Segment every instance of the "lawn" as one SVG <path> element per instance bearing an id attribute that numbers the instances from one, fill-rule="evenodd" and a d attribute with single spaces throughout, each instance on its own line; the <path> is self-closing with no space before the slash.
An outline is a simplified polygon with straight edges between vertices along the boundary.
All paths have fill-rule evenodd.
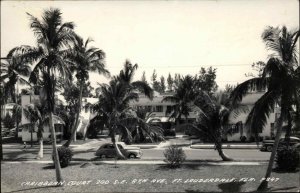
<path id="1" fill-rule="evenodd" d="M 1 192 L 97 192 L 191 192 L 245 192 L 254 191 L 259 184 L 260 180 L 263 176 L 267 166 L 266 165 L 254 166 L 219 166 L 197 165 L 185 165 L 180 168 L 174 169 L 170 169 L 163 165 L 116 165 L 118 166 L 96 163 L 74 163 L 69 167 L 62 169 L 62 172 L 65 183 L 64 187 L 49 187 L 41 185 L 55 181 L 55 171 L 52 165 L 35 163 L 33 164 L 1 163 Z M 299 187 L 299 173 L 286 173 L 274 172 L 272 176 L 274 181 L 269 183 L 270 191 L 297 191 Z"/>

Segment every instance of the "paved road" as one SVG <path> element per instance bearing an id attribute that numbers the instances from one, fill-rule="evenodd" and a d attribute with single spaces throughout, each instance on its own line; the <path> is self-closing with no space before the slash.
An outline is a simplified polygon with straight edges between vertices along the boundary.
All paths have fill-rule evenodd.
<path id="1" fill-rule="evenodd" d="M 270 156 L 270 152 L 261 152 L 256 149 L 225 149 L 224 152 L 229 156 L 237 160 L 243 160 L 247 161 L 254 160 L 264 160 L 264 161 L 268 160 Z M 22 148 L 6 148 L 4 147 L 3 151 L 5 160 L 34 160 L 38 150 L 36 146 L 34 149 L 29 148 L 24 151 Z M 187 147 L 183 147 L 185 152 L 188 160 L 221 160 L 216 150 L 210 149 L 192 149 Z M 142 160 L 163 160 L 164 158 L 163 151 L 166 149 L 162 148 L 157 149 L 143 149 L 142 151 L 143 153 Z M 72 157 L 76 160 L 89 160 L 95 158 L 94 154 L 95 150 L 89 149 L 91 150 L 84 150 L 73 147 L 74 151 L 74 156 Z M 44 156 L 43 160 L 49 160 L 51 156 L 52 151 L 50 147 L 45 147 L 44 152 Z"/>

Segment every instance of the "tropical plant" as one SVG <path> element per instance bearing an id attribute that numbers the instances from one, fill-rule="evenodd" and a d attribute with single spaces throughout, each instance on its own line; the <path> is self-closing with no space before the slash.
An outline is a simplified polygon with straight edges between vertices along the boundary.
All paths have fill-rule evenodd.
<path id="1" fill-rule="evenodd" d="M 294 146 L 285 146 L 285 144 L 282 148 L 278 149 L 276 159 L 275 158 L 278 170 L 286 171 L 295 171 L 296 169 L 300 164 L 300 154 Z"/>
<path id="2" fill-rule="evenodd" d="M 81 111 L 82 99 L 83 87 L 86 82 L 89 78 L 89 71 L 96 72 L 100 74 L 109 75 L 109 72 L 105 68 L 104 60 L 105 56 L 105 53 L 97 48 L 93 47 L 88 47 L 88 44 L 93 40 L 88 39 L 84 42 L 82 38 L 76 35 L 76 40 L 74 46 L 69 49 L 71 52 L 67 56 L 66 61 L 69 65 L 72 72 L 74 72 L 78 82 L 79 86 L 79 93 L 78 100 L 76 108 L 76 115 L 72 130 L 70 139 L 63 145 L 66 147 L 68 147 L 73 139 L 76 140 L 76 132 L 78 124 L 80 112 Z"/>
<path id="3" fill-rule="evenodd" d="M 125 159 L 124 155 L 121 152 L 116 144 L 116 135 L 121 134 L 123 138 L 127 138 L 131 142 L 131 134 L 128 128 L 121 122 L 129 116 L 130 116 L 129 107 L 129 102 L 133 100 L 138 100 L 138 96 L 137 93 L 131 92 L 130 93 L 130 89 L 126 83 L 114 80 L 109 82 L 109 85 L 105 84 L 100 85 L 101 90 L 101 94 L 99 98 L 99 102 L 94 106 L 94 110 L 97 112 L 98 116 L 103 116 L 104 118 L 105 124 L 109 130 L 109 134 L 112 142 L 116 150 L 117 156 L 120 158 Z"/>
<path id="4" fill-rule="evenodd" d="M 136 69 L 137 71 L 138 66 L 137 64 L 133 65 L 129 60 L 126 60 L 123 68 L 120 72 L 118 76 L 114 77 L 116 80 L 124 83 L 127 84 L 128 88 L 129 90 L 130 88 L 130 92 L 134 92 L 138 91 L 146 95 L 146 97 L 150 98 L 151 100 L 153 97 L 153 90 L 149 85 L 147 82 L 139 81 L 133 81 L 133 79 Z"/>
<path id="5" fill-rule="evenodd" d="M 175 103 L 172 108 L 173 110 L 174 111 L 170 112 L 167 113 L 171 113 L 171 117 L 175 117 L 177 125 L 178 127 L 182 114 L 185 118 L 185 122 L 187 123 L 188 121 L 187 116 L 188 118 L 189 113 L 191 110 L 191 106 L 193 103 L 197 95 L 197 90 L 195 90 L 194 82 L 194 78 L 192 76 L 188 75 L 181 79 L 177 89 L 175 90 L 175 94 L 172 96 L 167 96 L 163 98 L 162 102 L 167 101 L 173 102 Z"/>
<path id="6" fill-rule="evenodd" d="M 30 65 L 22 61 L 23 60 L 19 57 L 22 53 L 22 52 L 16 49 L 12 49 L 8 54 L 6 60 L 1 61 L 1 82 L 4 82 L 4 89 L 3 89 L 6 100 L 9 96 L 10 97 L 13 103 L 17 103 L 17 99 L 18 91 L 16 91 L 16 87 L 17 83 L 25 84 L 29 84 L 26 77 L 27 75 L 28 77 L 31 71 Z"/>
<path id="7" fill-rule="evenodd" d="M 232 159 L 227 156 L 223 151 L 222 146 L 222 136 L 227 134 L 227 130 L 223 127 L 227 124 L 230 113 L 233 112 L 233 109 L 227 108 L 224 104 L 228 103 L 224 95 L 220 94 L 214 98 L 209 96 L 206 92 L 200 92 L 196 100 L 195 101 L 195 105 L 200 108 L 199 115 L 198 119 L 194 125 L 196 126 L 196 131 L 198 131 L 198 135 L 207 138 L 215 144 L 215 148 L 220 156 L 224 161 L 231 161 Z"/>
<path id="8" fill-rule="evenodd" d="M 73 153 L 71 149 L 67 147 L 63 146 L 62 146 L 57 149 L 58 150 L 58 154 L 60 163 L 60 166 L 63 168 L 68 166 L 72 159 Z M 52 160 L 54 160 L 54 156 L 52 154 Z"/>
<path id="9" fill-rule="evenodd" d="M 180 167 L 183 162 L 185 161 L 186 157 L 186 155 L 183 149 L 182 148 L 175 145 L 168 147 L 163 153 L 165 157 L 165 161 L 171 169 L 172 168 Z"/>
<path id="10" fill-rule="evenodd" d="M 148 112 L 146 108 L 145 107 L 143 108 L 141 107 L 135 110 L 136 115 L 132 118 L 128 118 L 125 123 L 129 129 L 131 133 L 133 142 L 137 143 L 146 142 L 155 142 L 164 140 L 164 133 L 162 128 L 158 126 L 150 124 L 146 122 L 148 118 Z"/>
<path id="11" fill-rule="evenodd" d="M 43 158 L 43 132 L 44 132 L 43 128 L 46 116 L 45 118 L 45 116 L 47 112 L 47 110 L 44 103 L 44 105 L 41 104 L 43 103 L 39 103 L 35 102 L 37 103 L 27 105 L 24 109 L 23 107 L 25 117 L 32 123 L 31 134 L 32 136 L 33 129 L 36 125 L 38 129 L 37 132 L 37 138 L 39 142 L 39 151 L 37 157 L 37 159 L 39 159 Z"/>
<path id="12" fill-rule="evenodd" d="M 283 121 L 287 120 L 294 104 L 298 101 L 298 94 L 300 82 L 300 68 L 298 64 L 297 57 L 298 50 L 296 45 L 300 35 L 299 31 L 288 31 L 284 25 L 283 27 L 267 27 L 261 36 L 266 45 L 267 49 L 273 51 L 273 53 L 264 67 L 262 76 L 250 79 L 238 85 L 232 93 L 231 97 L 234 103 L 238 103 L 249 90 L 249 89 L 256 90 L 261 90 L 266 89 L 266 91 L 261 98 L 256 101 L 246 120 L 246 126 L 250 127 L 256 134 L 256 139 L 258 135 L 258 130 L 263 129 L 271 112 L 274 110 L 275 104 L 279 104 L 280 108 L 281 108 L 279 117 L 276 122 L 275 126 L 277 131 L 273 148 L 266 173 L 265 178 L 266 179 L 270 177 L 282 130 Z M 268 181 L 263 180 L 257 190 L 265 190 L 268 185 Z"/>
<path id="13" fill-rule="evenodd" d="M 71 22 L 63 23 L 60 10 L 51 8 L 44 11 L 43 15 L 41 20 L 29 14 L 30 20 L 31 21 L 30 26 L 33 31 L 37 41 L 37 47 L 27 46 L 21 46 L 14 49 L 22 52 L 22 61 L 35 65 L 31 73 L 29 80 L 36 85 L 39 81 L 43 81 L 43 86 L 40 90 L 40 95 L 41 99 L 47 101 L 47 106 L 49 117 L 49 125 L 51 133 L 55 167 L 56 169 L 56 178 L 57 182 L 63 182 L 56 145 L 56 139 L 53 120 L 53 114 L 55 107 L 55 90 L 58 81 L 58 77 L 63 78 L 66 80 L 71 80 L 71 74 L 64 57 L 70 51 L 66 48 L 74 42 L 75 33 L 73 32 L 74 24 Z"/>
<path id="14" fill-rule="evenodd" d="M 19 125 L 21 121 L 22 117 L 22 109 L 20 105 L 16 105 L 16 103 L 13 108 L 13 110 L 12 117 L 14 121 L 15 119 L 16 125 L 16 131 L 15 138 L 17 138 L 18 137 Z"/>

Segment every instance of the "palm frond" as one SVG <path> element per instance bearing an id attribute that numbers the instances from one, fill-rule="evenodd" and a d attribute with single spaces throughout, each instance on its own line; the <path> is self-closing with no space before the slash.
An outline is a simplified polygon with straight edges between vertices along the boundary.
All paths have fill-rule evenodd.
<path id="1" fill-rule="evenodd" d="M 251 90 L 263 90 L 266 88 L 267 84 L 267 79 L 259 77 L 255 77 L 257 78 L 254 78 L 247 80 L 244 82 L 240 84 L 231 92 L 230 96 L 230 100 L 231 100 L 233 105 L 234 105 L 238 104 L 247 93 Z"/>
<path id="2" fill-rule="evenodd" d="M 154 92 L 152 88 L 149 86 L 150 85 L 146 83 L 141 81 L 134 81 L 136 82 L 132 82 L 131 84 L 133 88 L 133 89 L 137 89 L 139 90 L 147 96 L 148 98 L 153 99 L 153 92 Z"/>
<path id="3" fill-rule="evenodd" d="M 258 135 L 258 131 L 263 129 L 267 122 L 267 120 L 271 112 L 273 112 L 275 107 L 275 103 L 278 102 L 279 96 L 280 96 L 279 92 L 271 91 L 267 91 L 262 97 L 257 100 L 250 112 L 246 120 L 246 121 L 245 125 L 254 132 L 254 133 L 257 139 Z"/>

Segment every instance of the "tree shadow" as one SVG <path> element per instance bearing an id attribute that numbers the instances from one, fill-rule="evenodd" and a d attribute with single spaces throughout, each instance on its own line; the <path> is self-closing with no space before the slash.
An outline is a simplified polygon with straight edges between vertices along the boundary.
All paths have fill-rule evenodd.
<path id="1" fill-rule="evenodd" d="M 46 165 L 47 166 L 42 167 L 42 169 L 47 170 L 55 169 L 55 167 L 54 163 L 50 163 Z M 73 166 L 84 165 L 81 163 L 75 163 L 71 161 L 68 166 L 64 167 L 61 167 L 61 169 L 63 169 Z"/>
<path id="2" fill-rule="evenodd" d="M 50 170 L 55 169 L 55 168 L 54 164 L 50 164 L 52 165 L 48 165 L 41 168 L 45 170 Z"/>
<path id="3" fill-rule="evenodd" d="M 293 171 L 294 170 L 289 170 L 291 171 L 282 169 L 275 167 L 277 168 L 273 168 L 272 171 L 272 172 L 279 173 L 298 173 L 300 170 L 300 168 L 297 168 L 297 169 Z"/>
<path id="4" fill-rule="evenodd" d="M 36 187 L 24 189 L 17 190 L 8 192 L 8 193 L 21 192 L 33 190 L 35 190 L 47 188 L 58 188 L 63 186 L 39 186 L 41 187 Z"/>
<path id="5" fill-rule="evenodd" d="M 270 193 L 271 192 L 280 191 L 284 192 L 285 191 L 286 192 L 288 190 L 294 189 L 298 188 L 299 189 L 294 191 L 300 191 L 299 187 L 295 186 L 290 186 L 292 187 L 286 187 L 276 188 L 272 189 L 274 188 L 269 188 Z"/>
<path id="6" fill-rule="evenodd" d="M 226 183 L 222 183 L 218 184 L 218 186 L 222 191 L 223 192 L 228 192 L 226 193 L 233 192 L 241 192 L 242 185 L 246 184 L 244 183 L 246 182 L 230 182 Z"/>

